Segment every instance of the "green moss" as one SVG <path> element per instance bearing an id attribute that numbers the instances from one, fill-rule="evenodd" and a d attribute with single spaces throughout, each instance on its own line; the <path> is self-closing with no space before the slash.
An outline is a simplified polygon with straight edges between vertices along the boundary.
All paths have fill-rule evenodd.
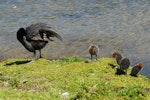
<path id="1" fill-rule="evenodd" d="M 34 62 L 28 62 L 31 60 L 21 59 L 9 59 L 0 63 L 0 99 L 23 100 L 31 99 L 34 100 L 38 100 L 36 99 L 43 100 L 47 99 L 54 100 L 61 100 L 64 98 L 60 95 L 65 92 L 69 92 L 68 100 L 77 100 L 75 99 L 81 100 L 85 99 L 86 100 L 102 100 L 115 99 L 124 100 L 124 99 L 128 100 L 132 99 L 137 100 L 146 100 L 150 99 L 150 84 L 149 86 L 150 80 L 146 76 L 140 75 L 137 77 L 133 77 L 129 75 L 131 69 L 128 70 L 128 76 L 122 75 L 115 75 L 116 70 L 111 65 L 118 66 L 113 58 L 102 58 L 97 60 L 91 61 L 85 58 L 73 57 L 66 57 L 62 60 L 52 60 L 52 61 L 44 59 L 40 59 Z"/>

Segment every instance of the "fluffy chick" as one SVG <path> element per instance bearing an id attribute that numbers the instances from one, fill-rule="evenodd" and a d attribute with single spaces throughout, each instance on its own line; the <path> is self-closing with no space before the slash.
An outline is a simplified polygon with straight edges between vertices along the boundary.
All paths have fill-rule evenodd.
<path id="1" fill-rule="evenodd" d="M 138 73 L 140 72 L 143 67 L 143 64 L 141 63 L 139 63 L 133 67 L 131 71 L 130 75 L 133 76 L 137 77 Z"/>
<path id="2" fill-rule="evenodd" d="M 117 64 L 120 65 L 121 63 L 122 57 L 123 59 L 122 55 L 116 52 L 115 51 L 112 55 L 112 57 L 116 59 Z"/>
<path id="3" fill-rule="evenodd" d="M 116 52 L 115 51 L 112 55 L 112 57 L 116 59 L 117 64 L 120 66 L 120 70 L 125 71 L 125 74 L 127 74 L 127 69 L 129 68 L 130 64 L 130 60 L 127 58 L 122 57 L 122 55 Z"/>
<path id="4" fill-rule="evenodd" d="M 130 64 L 130 60 L 127 58 L 123 58 L 121 61 L 120 68 L 121 70 L 125 70 L 126 76 L 127 74 L 127 69 L 129 68 Z"/>
<path id="5" fill-rule="evenodd" d="M 95 55 L 96 57 L 96 61 L 97 59 L 97 54 L 98 56 L 99 51 L 99 47 L 97 45 L 93 44 L 89 46 L 89 52 L 91 56 L 91 61 L 93 59 L 93 55 Z"/>

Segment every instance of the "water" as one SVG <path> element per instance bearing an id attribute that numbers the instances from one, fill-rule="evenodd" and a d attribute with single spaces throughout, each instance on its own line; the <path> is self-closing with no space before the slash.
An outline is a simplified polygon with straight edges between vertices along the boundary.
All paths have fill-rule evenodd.
<path id="1" fill-rule="evenodd" d="M 46 58 L 51 59 L 61 58 L 65 56 L 78 56 L 82 57 L 89 58 L 89 54 L 87 49 L 90 43 L 96 43 L 100 48 L 100 52 L 99 57 L 110 57 L 111 52 L 115 51 L 119 51 L 126 57 L 130 58 L 132 66 L 139 62 L 144 62 L 144 68 L 141 73 L 150 77 L 150 43 L 150 0 L 41 0 L 0 0 L 0 31 L 0 59 L 15 58 L 19 58 L 23 57 L 26 58 L 33 57 L 33 54 L 29 52 L 18 42 L 16 38 L 16 34 L 17 30 L 21 27 L 26 27 L 31 24 L 38 22 L 41 22 L 49 24 L 53 30 L 60 34 L 64 39 L 63 43 L 56 39 L 55 40 L 57 41 L 49 43 L 42 51 L 42 55 Z"/>

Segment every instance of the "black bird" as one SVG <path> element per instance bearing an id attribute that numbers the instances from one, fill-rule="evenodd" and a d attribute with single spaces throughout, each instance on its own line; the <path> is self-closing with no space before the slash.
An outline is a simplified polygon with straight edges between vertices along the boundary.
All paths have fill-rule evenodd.
<path id="1" fill-rule="evenodd" d="M 137 77 L 138 73 L 140 72 L 143 67 L 143 64 L 142 63 L 138 63 L 137 65 L 132 68 L 130 75 L 133 76 Z"/>
<path id="2" fill-rule="evenodd" d="M 34 53 L 35 59 L 36 61 L 37 59 L 42 57 L 41 54 L 41 49 L 44 48 L 49 41 L 54 41 L 50 38 L 53 37 L 55 37 L 61 40 L 62 42 L 62 37 L 58 34 L 55 32 L 49 29 L 52 28 L 43 23 L 35 23 L 37 24 L 33 24 L 27 27 L 25 28 L 27 29 L 21 28 L 17 31 L 17 36 L 18 42 L 19 40 L 21 44 L 29 51 Z M 39 55 L 40 53 L 39 58 L 36 54 L 36 50 L 39 50 Z"/>
<path id="3" fill-rule="evenodd" d="M 89 46 L 89 52 L 91 56 L 91 61 L 94 54 L 96 56 L 96 60 L 97 60 L 97 56 L 99 52 L 99 47 L 97 45 L 93 44 Z"/>

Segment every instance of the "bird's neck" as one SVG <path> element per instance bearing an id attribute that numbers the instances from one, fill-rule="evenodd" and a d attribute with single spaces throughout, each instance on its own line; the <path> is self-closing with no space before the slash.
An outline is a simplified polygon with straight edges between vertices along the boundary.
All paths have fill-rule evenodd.
<path id="1" fill-rule="evenodd" d="M 20 41 L 25 48 L 29 51 L 31 52 L 35 52 L 35 50 L 31 44 L 31 43 L 27 41 L 27 40 L 23 38 L 24 39 Z"/>
<path id="2" fill-rule="evenodd" d="M 26 37 L 21 34 L 22 33 L 17 33 L 17 38 L 19 42 L 20 40 L 20 42 L 27 50 L 31 52 L 35 52 L 34 48 L 33 47 L 30 42 L 29 42 L 23 37 Z"/>

